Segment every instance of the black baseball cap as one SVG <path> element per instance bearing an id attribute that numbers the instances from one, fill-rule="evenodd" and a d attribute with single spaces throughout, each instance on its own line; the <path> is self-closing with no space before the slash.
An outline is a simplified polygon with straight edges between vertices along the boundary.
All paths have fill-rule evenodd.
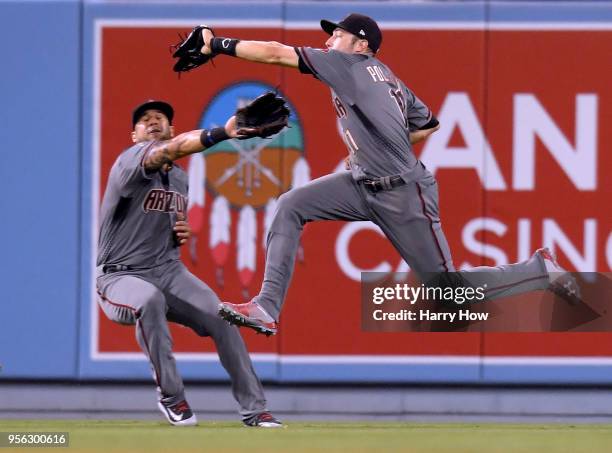
<path id="1" fill-rule="evenodd" d="M 170 124 L 172 124 L 173 117 L 174 115 L 174 111 L 171 105 L 163 101 L 155 100 L 150 99 L 144 102 L 135 108 L 132 114 L 133 129 L 139 120 L 147 110 L 158 110 L 162 112 L 167 117 Z"/>
<path id="2" fill-rule="evenodd" d="M 382 33 L 376 22 L 371 17 L 356 13 L 351 13 L 338 23 L 336 23 L 326 20 L 321 20 L 320 24 L 323 30 L 331 36 L 336 28 L 340 28 L 347 31 L 360 38 L 368 41 L 369 47 L 375 54 L 378 50 L 382 42 Z"/>

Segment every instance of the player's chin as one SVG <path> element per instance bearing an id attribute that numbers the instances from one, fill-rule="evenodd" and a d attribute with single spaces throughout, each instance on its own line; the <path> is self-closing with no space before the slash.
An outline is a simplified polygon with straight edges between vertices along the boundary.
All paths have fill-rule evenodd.
<path id="1" fill-rule="evenodd" d="M 147 135 L 147 139 L 150 140 L 164 140 L 168 138 L 163 132 L 159 131 L 155 131 L 153 132 L 148 132 Z"/>

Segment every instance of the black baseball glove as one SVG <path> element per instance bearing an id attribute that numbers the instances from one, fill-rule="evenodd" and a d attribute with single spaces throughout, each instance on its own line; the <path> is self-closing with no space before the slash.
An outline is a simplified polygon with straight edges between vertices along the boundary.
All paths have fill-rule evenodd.
<path id="1" fill-rule="evenodd" d="M 202 35 L 202 29 L 209 29 L 214 35 L 214 31 L 210 27 L 203 25 L 199 25 L 194 28 L 187 37 L 178 43 L 172 46 L 175 50 L 172 57 L 178 59 L 173 68 L 175 72 L 186 72 L 194 69 L 210 61 L 215 56 L 211 54 L 207 55 L 202 54 L 200 50 L 204 45 L 204 41 Z"/>
<path id="2" fill-rule="evenodd" d="M 269 137 L 281 131 L 288 123 L 290 112 L 285 100 L 273 92 L 269 91 L 261 95 L 245 106 L 236 110 L 236 128 L 240 139 L 245 139 L 253 137 Z"/>

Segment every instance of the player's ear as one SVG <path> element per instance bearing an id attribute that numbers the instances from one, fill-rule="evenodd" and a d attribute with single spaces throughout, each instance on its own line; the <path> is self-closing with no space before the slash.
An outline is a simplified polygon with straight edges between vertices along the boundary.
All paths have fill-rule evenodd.
<path id="1" fill-rule="evenodd" d="M 133 130 L 131 134 L 131 138 L 134 144 L 137 140 L 136 136 L 136 132 L 134 131 Z"/>
<path id="2" fill-rule="evenodd" d="M 170 137 L 173 138 L 175 134 L 175 131 L 174 126 L 170 126 Z"/>

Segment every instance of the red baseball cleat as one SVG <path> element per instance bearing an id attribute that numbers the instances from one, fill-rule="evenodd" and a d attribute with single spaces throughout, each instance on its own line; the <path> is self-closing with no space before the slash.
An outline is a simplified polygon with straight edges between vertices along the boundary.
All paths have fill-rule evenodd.
<path id="1" fill-rule="evenodd" d="M 273 335 L 277 333 L 278 326 L 275 320 L 259 305 L 253 301 L 243 304 L 234 304 L 223 302 L 219 304 L 219 315 L 224 319 L 230 323 L 242 327 L 247 327 L 252 329 L 267 336 Z"/>
<path id="2" fill-rule="evenodd" d="M 572 274 L 561 267 L 558 263 L 554 254 L 547 248 L 542 248 L 535 251 L 543 260 L 549 276 L 550 283 L 548 289 L 555 294 L 567 302 L 574 305 L 582 302 L 580 288 L 576 280 Z"/>

